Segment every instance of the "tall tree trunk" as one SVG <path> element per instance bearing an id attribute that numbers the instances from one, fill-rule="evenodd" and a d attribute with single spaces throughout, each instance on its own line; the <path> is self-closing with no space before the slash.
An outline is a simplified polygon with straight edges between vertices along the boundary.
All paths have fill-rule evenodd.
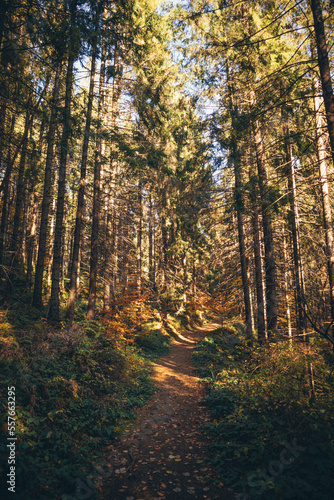
<path id="1" fill-rule="evenodd" d="M 0 193 L 4 190 L 4 185 L 8 182 L 10 177 L 16 160 L 18 156 L 22 150 L 23 144 L 26 142 L 28 135 L 30 129 L 36 112 L 39 108 L 40 104 L 43 99 L 49 85 L 49 77 L 48 77 L 42 92 L 40 93 L 39 98 L 37 102 L 33 108 L 30 108 L 30 114 L 29 118 L 28 125 L 25 129 L 20 140 L 16 146 L 15 152 L 10 156 L 10 161 L 7 162 L 6 169 L 4 177 L 1 182 L 0 189 Z M 16 115 L 17 111 L 17 105 L 16 103 L 14 115 Z M 9 142 L 10 144 L 11 140 L 12 132 L 11 131 Z"/>
<path id="2" fill-rule="evenodd" d="M 149 263 L 148 261 L 149 267 L 149 288 L 154 290 L 155 286 L 154 265 L 153 259 L 154 257 L 153 253 L 154 249 L 153 250 L 154 238 L 154 226 L 153 207 L 152 196 L 149 192 L 149 199 L 148 222 L 148 257 Z"/>
<path id="3" fill-rule="evenodd" d="M 261 132 L 258 122 L 255 125 L 255 141 L 256 157 L 259 181 L 259 192 L 261 199 L 262 219 L 264 239 L 265 254 L 264 258 L 265 264 L 267 315 L 267 323 L 268 337 L 277 330 L 277 304 L 276 281 L 276 267 L 274 254 L 272 225 L 270 211 L 270 204 L 267 199 L 268 195 L 267 190 L 267 175 L 264 158 L 263 144 L 262 139 Z"/>
<path id="4" fill-rule="evenodd" d="M 47 138 L 47 151 L 45 169 L 43 194 L 39 237 L 38 252 L 35 275 L 34 287 L 32 305 L 37 308 L 41 308 L 43 304 L 42 298 L 43 278 L 47 242 L 48 222 L 51 198 L 52 178 L 52 170 L 54 158 L 54 149 L 55 135 L 57 124 L 57 109 L 62 65 L 62 61 L 59 61 L 56 69 L 53 93 L 51 107 L 51 113 Z"/>
<path id="5" fill-rule="evenodd" d="M 7 104 L 9 89 L 9 67 L 4 68 L 5 76 L 3 82 L 3 90 L 2 88 L 3 95 L 1 100 L 0 109 L 0 164 L 2 164 L 4 156 L 3 154 L 4 148 L 4 141 L 5 127 L 7 112 Z M 1 63 L 0 67 L 3 65 Z"/>
<path id="6" fill-rule="evenodd" d="M 31 286 L 32 273 L 33 269 L 33 258 L 35 243 L 37 223 L 38 207 L 39 198 L 39 194 L 36 190 L 33 195 L 33 204 L 31 216 L 30 228 L 29 235 L 27 239 L 27 265 L 26 284 L 26 288 L 29 290 Z"/>
<path id="7" fill-rule="evenodd" d="M 74 316 L 75 305 L 77 298 L 77 281 L 79 268 L 80 246 L 83 228 L 85 200 L 87 167 L 89 140 L 91 125 L 94 94 L 94 84 L 96 69 L 97 46 L 97 42 L 96 40 L 91 59 L 90 78 L 90 83 L 88 97 L 86 120 L 81 160 L 80 181 L 78 194 L 76 218 L 74 234 L 72 261 L 71 267 L 70 278 L 69 295 L 67 305 L 67 317 L 72 320 Z"/>
<path id="8" fill-rule="evenodd" d="M 98 126 L 95 152 L 94 175 L 93 206 L 91 241 L 90 268 L 89 296 L 88 301 L 87 319 L 94 319 L 95 315 L 97 284 L 98 261 L 99 253 L 99 234 L 100 212 L 100 187 L 102 156 L 102 139 L 101 135 L 103 130 L 104 95 L 105 75 L 106 45 L 105 35 L 102 41 L 101 63 L 100 72 L 99 88 L 98 111 Z"/>
<path id="9" fill-rule="evenodd" d="M 289 269 L 288 256 L 286 239 L 286 235 L 284 223 L 282 229 L 283 243 L 283 252 L 284 264 L 283 268 L 284 272 L 284 287 L 286 306 L 286 312 L 288 331 L 288 335 L 291 343 L 292 341 L 292 336 L 291 313 L 290 301 L 289 290 Z"/>
<path id="10" fill-rule="evenodd" d="M 111 302 L 112 280 L 111 276 L 112 276 L 111 268 L 112 264 L 111 260 L 112 258 L 112 238 L 113 240 L 112 228 L 113 218 L 112 220 L 113 213 L 113 209 L 111 199 L 111 191 L 110 182 L 107 181 L 104 188 L 105 192 L 104 220 L 104 242 L 103 249 L 104 253 L 103 258 L 103 271 L 104 289 L 103 296 L 104 310 L 110 310 Z"/>
<path id="11" fill-rule="evenodd" d="M 49 299 L 51 294 L 52 274 L 53 263 L 54 241 L 55 226 L 56 208 L 56 199 L 54 196 L 51 203 L 50 218 L 50 223 L 47 253 L 47 279 L 46 296 L 49 301 Z M 52 190 L 55 194 L 56 188 L 54 185 Z"/>
<path id="12" fill-rule="evenodd" d="M 255 274 L 256 295 L 257 301 L 257 330 L 259 342 L 264 342 L 267 338 L 265 311 L 265 299 L 263 281 L 261 246 L 261 234 L 258 207 L 258 190 L 256 185 L 252 187 L 255 189 L 252 201 L 252 219 L 253 239 Z"/>
<path id="13" fill-rule="evenodd" d="M 138 184 L 138 216 L 137 239 L 137 250 L 136 254 L 137 260 L 137 295 L 140 299 L 142 292 L 142 219 L 143 215 L 142 192 L 142 186 L 141 181 Z"/>
<path id="14" fill-rule="evenodd" d="M 239 246 L 239 253 L 241 269 L 243 292 L 245 311 L 246 332 L 246 336 L 249 340 L 253 337 L 252 324 L 252 313 L 248 273 L 245 238 L 243 210 L 242 187 L 242 177 L 241 170 L 240 153 L 237 146 L 233 140 L 232 147 L 232 156 L 234 168 L 235 182 L 235 203 L 237 215 L 238 236 Z"/>
<path id="15" fill-rule="evenodd" d="M 328 53 L 327 43 L 323 19 L 321 1 L 319 0 L 310 0 L 310 3 L 314 21 L 315 37 L 317 49 L 318 61 L 321 79 L 326 115 L 332 158 L 334 164 L 334 99 Z"/>
<path id="16" fill-rule="evenodd" d="M 24 135 L 26 138 L 22 145 L 21 157 L 20 158 L 19 167 L 16 190 L 16 200 L 13 224 L 13 230 L 12 239 L 10 247 L 11 260 L 8 283 L 7 291 L 11 290 L 12 278 L 12 270 L 19 267 L 19 256 L 18 253 L 22 251 L 23 222 L 24 200 L 25 195 L 24 184 L 25 175 L 24 174 L 26 162 L 28 131 L 30 124 L 30 111 L 32 95 L 31 91 L 28 100 L 26 114 L 25 118 Z M 20 258 L 23 258 L 21 253 Z"/>
<path id="17" fill-rule="evenodd" d="M 298 211 L 296 187 L 295 176 L 295 169 L 292 154 L 292 149 L 287 114 L 284 105 L 282 110 L 283 126 L 283 131 L 285 151 L 286 170 L 288 181 L 288 198 L 290 207 L 289 214 L 289 223 L 292 235 L 293 251 L 294 273 L 296 292 L 296 323 L 297 335 L 305 337 L 306 331 L 306 316 L 303 308 L 304 298 L 304 293 L 302 277 L 302 265 L 300 252 L 299 229 L 299 215 Z"/>
<path id="18" fill-rule="evenodd" d="M 3 189 L 2 205 L 2 209 L 0 227 L 0 267 L 4 265 L 5 249 L 7 228 L 8 210 L 8 206 L 10 190 L 10 175 L 6 174 L 11 170 L 9 166 L 13 165 L 12 160 L 12 154 L 11 156 L 12 149 L 10 144 L 7 153 L 7 160 L 6 162 L 7 166 L 4 178 L 2 183 Z M 16 109 L 12 115 L 10 131 L 10 136 L 12 136 L 14 131 L 16 119 Z M 1 274 L 3 269 L 0 269 Z"/>
<path id="19" fill-rule="evenodd" d="M 163 326 L 166 327 L 167 325 L 167 294 L 168 290 L 167 285 L 167 277 L 168 257 L 167 253 L 168 249 L 167 228 L 165 215 L 163 214 L 161 217 L 161 234 L 162 242 L 161 253 L 162 253 L 160 262 L 162 278 L 161 281 L 160 302 L 161 300 L 161 315 Z M 163 193 L 163 199 L 162 203 L 163 207 L 166 207 L 165 193 Z"/>
<path id="20" fill-rule="evenodd" d="M 238 142 L 239 139 L 238 134 L 238 108 L 234 101 L 234 96 L 229 68 L 227 65 L 227 80 L 230 97 L 229 102 L 230 111 L 232 115 L 232 127 L 231 154 L 234 168 L 235 186 L 234 191 L 235 205 L 237 216 L 239 251 L 243 291 L 244 305 L 245 309 L 246 337 L 249 339 L 253 338 L 252 317 L 252 312 L 250 290 L 248 276 L 248 269 L 246 251 L 244 226 L 243 215 L 244 204 L 242 196 L 242 182 L 241 161 L 240 148 Z"/>
<path id="21" fill-rule="evenodd" d="M 34 264 L 34 257 L 37 249 L 36 246 L 37 222 L 38 217 L 39 195 L 39 191 L 33 191 L 33 203 L 29 234 L 27 238 L 27 264 L 26 287 L 29 291 L 32 283 L 33 268 Z M 43 118 L 40 125 L 38 149 L 37 148 L 38 155 L 38 159 L 36 171 L 39 172 L 42 164 L 41 158 L 42 156 L 44 140 L 45 122 Z M 34 190 L 37 180 L 35 176 L 30 177 L 30 189 Z"/>
<path id="22" fill-rule="evenodd" d="M 115 265 L 114 267 L 116 233 L 115 220 L 116 213 L 115 208 L 116 179 L 117 173 L 117 146 L 113 140 L 110 145 L 110 150 L 109 179 L 106 179 L 105 186 L 106 197 L 105 208 L 105 217 L 104 260 L 104 269 L 103 273 L 104 277 L 104 309 L 110 309 L 111 303 L 115 297 L 115 285 L 114 281 L 115 273 Z M 120 100 L 122 88 L 120 77 L 114 75 L 110 101 L 111 107 L 109 114 L 110 118 L 108 126 L 112 133 L 116 134 L 118 127 L 118 122 L 120 111 Z M 117 46 L 115 43 L 113 58 L 113 62 L 115 69 L 118 62 Z"/>
<path id="23" fill-rule="evenodd" d="M 57 202 L 55 230 L 52 275 L 51 295 L 50 300 L 48 318 L 55 321 L 59 321 L 59 295 L 60 291 L 59 284 L 62 259 L 62 242 L 65 199 L 66 181 L 66 173 L 68 150 L 69 141 L 71 130 L 71 110 L 72 90 L 73 70 L 75 55 L 73 46 L 70 46 L 66 76 L 65 99 L 63 122 L 63 129 L 60 148 L 60 153 Z M 73 24 L 75 18 L 76 2 L 72 3 L 71 22 Z M 72 31 L 74 29 L 72 24 Z"/>
<path id="24" fill-rule="evenodd" d="M 330 294 L 331 317 L 334 322 L 334 240 L 331 208 L 329 192 L 329 187 L 326 162 L 326 148 L 323 133 L 323 128 L 321 108 L 321 99 L 319 95 L 319 83 L 317 78 L 314 79 L 315 97 L 314 101 L 315 109 L 316 130 L 317 150 L 319 165 L 319 172 L 323 214 L 323 222 L 325 231 L 327 266 L 329 282 Z"/>
<path id="25" fill-rule="evenodd" d="M 119 259 L 121 263 L 119 267 L 119 281 L 124 284 L 123 291 L 126 292 L 128 288 L 129 274 L 129 240 L 129 212 L 130 208 L 128 202 L 126 202 L 119 220 L 119 247 L 118 251 L 119 255 Z"/>

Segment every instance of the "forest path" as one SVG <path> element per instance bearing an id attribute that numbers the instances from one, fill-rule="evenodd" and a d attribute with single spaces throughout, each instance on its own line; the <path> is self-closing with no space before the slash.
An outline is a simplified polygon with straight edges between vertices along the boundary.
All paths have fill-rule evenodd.
<path id="1" fill-rule="evenodd" d="M 209 411 L 199 403 L 205 391 L 199 383 L 199 378 L 195 375 L 191 357 L 192 350 L 198 341 L 211 331 L 221 326 L 217 323 L 211 323 L 177 338 L 174 342 L 170 353 L 154 362 L 152 375 L 157 389 L 151 400 L 143 407 L 139 409 L 136 421 L 130 425 L 121 436 L 109 449 L 111 453 L 108 458 L 109 466 L 113 472 L 103 487 L 103 500 L 175 500 L 179 499 L 226 500 L 235 499 L 235 495 L 228 494 L 223 489 L 213 486 L 213 472 L 210 464 L 206 458 L 206 439 L 200 431 L 202 423 L 209 420 Z"/>

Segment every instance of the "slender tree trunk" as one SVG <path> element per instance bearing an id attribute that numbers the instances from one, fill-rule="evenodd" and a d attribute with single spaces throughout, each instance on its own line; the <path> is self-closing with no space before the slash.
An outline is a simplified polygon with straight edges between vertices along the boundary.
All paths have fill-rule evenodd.
<path id="1" fill-rule="evenodd" d="M 31 92 L 28 99 L 26 115 L 25 118 L 24 135 L 26 138 L 22 145 L 22 148 L 19 167 L 16 190 L 16 200 L 13 224 L 13 231 L 11 245 L 10 244 L 11 261 L 7 291 L 11 290 L 12 276 L 12 269 L 19 267 L 18 256 L 19 252 L 22 252 L 23 221 L 24 203 L 25 192 L 24 187 L 24 182 L 25 176 L 24 174 L 26 163 L 27 146 L 28 130 L 30 126 L 30 111 L 32 94 Z M 20 257 L 22 260 L 22 253 Z"/>
<path id="2" fill-rule="evenodd" d="M 105 188 L 106 193 L 105 194 L 106 198 L 105 202 L 104 219 L 104 232 L 105 236 L 104 243 L 103 268 L 104 291 L 103 298 L 104 306 L 104 310 L 110 310 L 111 303 L 112 279 L 111 265 L 112 253 L 112 241 L 113 237 L 112 230 L 112 206 L 111 199 L 110 184 L 106 183 Z"/>
<path id="3" fill-rule="evenodd" d="M 296 319 L 297 335 L 305 337 L 306 331 L 306 318 L 303 307 L 304 297 L 304 292 L 302 278 L 302 266 L 300 252 L 299 229 L 299 217 L 297 199 L 294 164 L 292 154 L 292 148 L 288 123 L 285 108 L 282 109 L 283 126 L 283 130 L 285 150 L 286 168 L 288 180 L 288 196 L 290 208 L 289 215 L 289 223 L 291 230 L 293 246 L 293 251 L 294 273 L 296 289 Z"/>
<path id="4" fill-rule="evenodd" d="M 29 234 L 27 238 L 27 265 L 26 286 L 27 290 L 30 290 L 32 282 L 33 269 L 34 263 L 34 258 L 36 251 L 36 244 L 37 222 L 38 216 L 39 196 L 39 192 L 34 191 L 33 195 L 32 210 L 30 224 Z M 37 171 L 40 171 L 40 167 L 42 163 L 41 160 L 43 149 L 43 137 L 44 135 L 45 123 L 43 119 L 40 126 L 39 140 L 38 151 L 38 166 Z M 34 189 L 37 179 L 34 177 L 30 177 L 30 189 Z"/>
<path id="5" fill-rule="evenodd" d="M 7 181 L 8 183 L 16 160 L 18 156 L 22 150 L 23 144 L 26 142 L 30 128 L 31 128 L 35 113 L 39 108 L 40 104 L 43 99 L 48 87 L 49 83 L 49 78 L 47 78 L 43 91 L 40 93 L 38 101 L 32 109 L 29 118 L 28 126 L 25 128 L 21 138 L 19 142 L 16 147 L 15 152 L 11 155 L 10 160 L 7 164 L 5 173 L 4 177 L 1 182 L 0 189 L 0 194 L 3 190 L 5 185 Z M 16 104 L 14 115 L 16 115 L 17 111 L 17 106 Z M 10 135 L 9 144 L 11 141 L 12 132 Z"/>
<path id="6" fill-rule="evenodd" d="M 7 227 L 8 211 L 8 206 L 10 191 L 10 175 L 7 175 L 10 169 L 10 165 L 12 165 L 12 161 L 11 154 L 12 149 L 10 145 L 9 145 L 7 153 L 7 160 L 6 162 L 7 166 L 4 179 L 3 180 L 3 187 L 2 208 L 0 228 L 0 266 L 3 266 L 4 263 Z M 10 131 L 10 136 L 12 136 L 14 131 L 16 119 L 16 109 L 12 115 Z"/>
<path id="7" fill-rule="evenodd" d="M 282 232 L 283 240 L 283 247 L 284 269 L 284 287 L 286 307 L 286 315 L 287 319 L 288 335 L 291 343 L 292 341 L 292 336 L 291 313 L 290 301 L 289 288 L 289 271 L 288 256 L 286 238 L 285 227 L 283 222 Z"/>
<path id="8" fill-rule="evenodd" d="M 32 273 L 33 269 L 33 258 L 35 243 L 37 223 L 38 208 L 39 196 L 39 192 L 34 192 L 33 197 L 33 204 L 31 216 L 30 228 L 29 235 L 27 239 L 27 265 L 26 284 L 26 288 L 29 290 L 31 286 Z"/>
<path id="9" fill-rule="evenodd" d="M 52 275 L 53 262 L 54 242 L 55 225 L 56 209 L 56 199 L 54 196 L 51 203 L 50 218 L 50 224 L 47 253 L 48 253 L 46 261 L 47 261 L 47 281 L 46 296 L 49 301 L 51 293 Z M 53 187 L 53 192 L 55 192 L 55 187 Z"/>
<path id="10" fill-rule="evenodd" d="M 148 223 L 148 250 L 149 256 L 148 254 L 149 262 L 149 286 L 151 290 L 155 288 L 154 264 L 153 261 L 153 253 L 154 227 L 153 207 L 152 196 L 150 192 L 149 196 L 149 200 Z"/>
<path id="11" fill-rule="evenodd" d="M 97 40 L 94 47 L 91 60 L 90 79 L 85 129 L 82 151 L 80 178 L 80 182 L 78 194 L 76 220 L 75 225 L 73 247 L 72 262 L 70 276 L 70 280 L 69 295 L 67 305 L 67 317 L 72 320 L 74 316 L 75 305 L 77 298 L 77 282 L 80 260 L 80 246 L 83 229 L 85 200 L 88 152 L 91 124 L 94 93 L 94 84 L 96 69 L 97 45 Z"/>
<path id="12" fill-rule="evenodd" d="M 110 145 L 109 179 L 106 179 L 105 186 L 106 195 L 105 210 L 105 228 L 104 251 L 104 309 L 110 309 L 111 303 L 115 297 L 115 282 L 114 284 L 115 266 L 114 268 L 116 228 L 115 223 L 115 197 L 116 189 L 117 161 L 116 157 L 117 153 L 117 147 L 113 140 Z M 112 107 L 109 112 L 110 118 L 108 126 L 113 133 L 116 133 L 118 126 L 118 122 L 120 110 L 120 99 L 122 88 L 119 77 L 114 75 L 110 102 Z M 113 63 L 115 67 L 118 62 L 117 49 L 117 45 L 115 45 L 114 50 Z"/>
<path id="13" fill-rule="evenodd" d="M 112 222 L 112 239 L 111 252 L 112 258 L 111 281 L 111 285 L 110 298 L 113 304 L 115 302 L 117 291 L 117 277 L 118 255 L 117 251 L 118 245 L 118 240 L 117 227 L 118 229 L 115 213 L 115 208 L 113 205 Z"/>
<path id="14" fill-rule="evenodd" d="M 161 270 L 161 287 L 160 291 L 161 313 L 162 323 L 164 327 L 167 327 L 167 319 L 168 297 L 168 279 L 167 275 L 168 269 L 168 230 L 166 222 L 166 213 L 167 201 L 166 192 L 164 189 L 161 193 L 161 198 L 162 212 L 160 217 L 161 239 L 161 246 L 160 259 L 159 266 Z"/>
<path id="15" fill-rule="evenodd" d="M 43 276 L 47 243 L 48 219 L 51 199 L 52 177 L 52 170 L 54 158 L 54 149 L 55 135 L 57 123 L 57 108 L 60 84 L 62 61 L 59 61 L 56 70 L 53 93 L 51 107 L 51 113 L 47 138 L 47 150 L 45 170 L 43 196 L 42 203 L 40 229 L 39 236 L 38 253 L 36 266 L 34 287 L 32 305 L 37 308 L 41 308 L 43 304 L 42 298 L 43 280 Z"/>
<path id="16" fill-rule="evenodd" d="M 165 216 L 161 216 L 161 226 L 162 246 L 161 250 L 162 250 L 161 262 L 160 262 L 162 274 L 161 295 L 161 314 L 163 326 L 166 327 L 167 325 L 167 275 L 168 257 L 167 252 L 168 248 L 167 229 Z M 163 202 L 163 206 L 166 206 L 165 202 Z"/>
<path id="17" fill-rule="evenodd" d="M 260 129 L 257 123 L 255 125 L 255 140 L 256 156 L 259 180 L 259 192 L 262 203 L 262 219 L 264 238 L 265 255 L 264 257 L 265 265 L 266 287 L 267 323 L 268 337 L 277 330 L 277 304 L 276 281 L 276 267 L 274 253 L 272 227 L 269 203 L 267 199 L 267 174 L 264 159 L 263 143 Z"/>
<path id="18" fill-rule="evenodd" d="M 103 123 L 103 115 L 105 75 L 106 43 L 105 37 L 104 35 L 102 42 L 101 64 L 99 86 L 98 115 L 99 126 L 98 127 L 95 154 L 94 175 L 93 206 L 91 242 L 90 267 L 90 278 L 88 304 L 87 319 L 94 319 L 96 303 L 97 281 L 98 262 L 99 252 L 99 234 L 100 212 L 100 187 L 102 156 L 102 138 L 101 138 Z"/>
<path id="19" fill-rule="evenodd" d="M 238 235 L 239 247 L 239 255 L 240 259 L 244 301 L 246 326 L 246 336 L 249 340 L 253 337 L 252 324 L 252 314 L 250 292 L 248 276 L 248 271 L 246 251 L 243 210 L 242 187 L 242 179 L 240 157 L 240 153 L 237 148 L 237 145 L 233 142 L 232 147 L 235 181 L 235 201 L 237 216 Z"/>
<path id="20" fill-rule="evenodd" d="M 143 214 L 142 193 L 142 185 L 139 181 L 138 188 L 138 217 L 137 240 L 137 295 L 140 299 L 142 292 L 142 218 Z"/>
<path id="21" fill-rule="evenodd" d="M 63 129 L 60 148 L 59 173 L 55 231 L 53 264 L 52 271 L 52 277 L 51 294 L 49 308 L 48 318 L 55 321 L 59 321 L 59 312 L 60 276 L 62 261 L 63 222 L 64 218 L 65 197 L 66 183 L 66 173 L 68 152 L 69 140 L 71 132 L 71 109 L 72 91 L 73 69 L 75 57 L 75 52 L 73 44 L 74 29 L 74 25 L 76 14 L 76 0 L 71 5 L 71 31 L 72 29 L 70 44 L 66 77 L 65 98 L 63 125 Z"/>
<path id="22" fill-rule="evenodd" d="M 248 271 L 246 251 L 244 224 L 243 216 L 244 204 L 242 196 L 242 180 L 241 161 L 239 144 L 236 142 L 239 140 L 238 135 L 238 109 L 234 102 L 234 96 L 229 68 L 227 65 L 227 79 L 230 98 L 230 109 L 232 116 L 232 124 L 233 134 L 231 146 L 231 152 L 234 169 L 235 183 L 235 187 L 234 192 L 238 231 L 239 253 L 241 268 L 244 304 L 245 309 L 246 337 L 249 339 L 253 338 L 252 317 L 252 312 L 250 290 L 248 276 Z"/>
<path id="23" fill-rule="evenodd" d="M 123 209 L 124 211 L 119 220 L 119 245 L 118 247 L 119 259 L 121 263 L 119 269 L 119 280 L 123 285 L 123 292 L 126 292 L 128 287 L 129 264 L 128 247 L 129 247 L 128 240 L 128 235 L 129 226 L 128 228 L 129 209 L 129 205 L 130 204 L 126 203 Z"/>
<path id="24" fill-rule="evenodd" d="M 258 199 L 257 188 L 255 185 L 255 193 L 252 202 L 252 217 L 253 239 L 255 274 L 256 293 L 257 303 L 257 330 L 259 343 L 265 341 L 267 337 L 265 315 L 265 299 L 263 281 L 262 263 L 261 246 L 261 234 L 258 207 Z"/>
<path id="25" fill-rule="evenodd" d="M 3 96 L 1 100 L 0 111 L 0 164 L 2 165 L 3 160 L 4 156 L 3 154 L 4 148 L 4 139 L 5 127 L 7 112 L 7 106 L 9 83 L 9 73 L 8 68 L 4 68 L 5 76 L 3 82 Z M 1 63 L 0 67 L 3 65 Z"/>
<path id="26" fill-rule="evenodd" d="M 323 214 L 323 222 L 325 231 L 327 266 L 329 282 L 330 294 L 331 317 L 334 321 L 334 240 L 331 208 L 329 192 L 329 187 L 326 162 L 326 148 L 323 133 L 323 126 L 321 110 L 321 99 L 319 96 L 319 83 L 317 79 L 314 79 L 315 97 L 315 112 L 316 128 L 317 150 L 319 165 L 319 172 Z"/>
<path id="27" fill-rule="evenodd" d="M 329 62 L 328 51 L 323 19 L 321 1 L 319 0 L 310 0 L 310 3 L 314 21 L 315 37 L 317 49 L 318 61 L 321 79 L 326 115 L 332 158 L 334 164 L 334 99 L 330 67 Z"/>

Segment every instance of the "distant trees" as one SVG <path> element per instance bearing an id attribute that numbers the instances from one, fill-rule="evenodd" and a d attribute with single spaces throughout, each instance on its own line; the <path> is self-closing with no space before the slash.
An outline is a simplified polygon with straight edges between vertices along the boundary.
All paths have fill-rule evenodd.
<path id="1" fill-rule="evenodd" d="M 215 146 L 219 143 L 219 153 L 223 159 L 228 156 L 231 160 L 232 171 L 225 166 L 221 178 L 221 217 L 218 227 L 233 230 L 231 237 L 239 239 L 240 271 L 236 259 L 234 268 L 222 266 L 222 275 L 226 285 L 222 283 L 217 290 L 223 301 L 225 287 L 231 291 L 228 284 L 235 280 L 235 298 L 240 301 L 241 282 L 243 293 L 243 316 L 249 326 L 249 311 L 252 310 L 259 340 L 278 333 L 307 339 L 307 323 L 333 343 L 331 331 L 332 313 L 332 227 L 331 217 L 332 203 L 328 176 L 332 175 L 332 165 L 329 159 L 333 150 L 331 139 L 333 93 L 330 74 L 331 56 L 326 38 L 326 26 L 330 26 L 333 10 L 319 2 L 313 1 L 284 6 L 277 2 L 241 2 L 193 4 L 178 14 L 178 24 L 187 26 L 187 35 L 197 42 L 188 49 L 202 94 L 216 105 L 216 109 L 208 119 L 211 123 L 212 136 Z M 313 60 L 312 45 L 317 46 L 318 64 Z M 318 73 L 322 85 L 323 97 L 319 96 Z M 323 116 L 327 121 L 327 132 L 324 128 Z"/>
<path id="2" fill-rule="evenodd" d="M 138 300 L 148 294 L 161 303 L 165 316 L 168 305 L 179 308 L 193 299 L 205 285 L 203 277 L 209 270 L 208 264 L 201 262 L 200 256 L 210 248 L 207 219 L 210 208 L 212 178 L 203 123 L 198 121 L 195 102 L 183 94 L 181 79 L 167 44 L 171 37 L 171 27 L 166 17 L 156 13 L 155 3 L 127 1 L 117 5 L 105 0 L 52 0 L 44 2 L 13 4 L 1 2 L 1 78 L 0 127 L 1 132 L 0 165 L 2 203 L 1 208 L 0 260 L 3 295 L 32 290 L 32 305 L 40 309 L 48 305 L 49 320 L 59 320 L 66 302 L 67 318 L 74 319 L 77 301 L 87 301 L 87 317 L 93 320 L 97 309 L 111 310 L 128 296 Z"/>
<path id="3" fill-rule="evenodd" d="M 316 0 L 285 7 L 278 2 L 193 3 L 188 9 L 175 8 L 173 16 L 158 14 L 154 1 L 112 3 L 107 0 L 36 0 L 32 2 L 1 2 L 0 43 L 0 183 L 1 205 L 0 234 L 0 266 L 2 294 L 8 296 L 20 289 L 32 294 L 32 303 L 37 309 L 48 305 L 49 319 L 58 320 L 66 303 L 67 318 L 74 319 L 77 300 L 87 302 L 87 317 L 93 319 L 98 308 L 111 312 L 120 300 L 144 300 L 149 296 L 160 303 L 164 322 L 169 307 L 184 308 L 210 290 L 235 313 L 245 317 L 249 339 L 256 328 L 259 341 L 281 333 L 306 338 L 310 326 L 330 340 L 334 310 L 332 205 L 330 181 L 333 167 L 331 53 L 326 37 L 333 10 Z M 172 36 L 172 22 L 183 40 L 178 50 Z M 197 82 L 191 89 L 190 78 Z"/>

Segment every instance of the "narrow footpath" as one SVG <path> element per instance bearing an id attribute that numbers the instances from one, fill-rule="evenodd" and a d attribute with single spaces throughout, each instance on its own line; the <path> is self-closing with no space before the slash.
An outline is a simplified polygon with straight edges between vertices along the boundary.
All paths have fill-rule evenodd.
<path id="1" fill-rule="evenodd" d="M 214 473 L 210 464 L 206 458 L 207 441 L 200 431 L 201 424 L 209 420 L 209 412 L 200 402 L 204 392 L 194 371 L 191 356 L 192 350 L 198 341 L 220 325 L 212 323 L 177 338 L 174 342 L 170 354 L 158 359 L 153 368 L 153 378 L 157 389 L 151 401 L 140 409 L 136 421 L 129 426 L 119 439 L 110 448 L 109 465 L 113 473 L 104 484 L 103 493 L 103 500 L 175 500 L 179 499 L 226 500 L 235 500 L 235 496 L 225 491 L 222 483 L 214 485 Z"/>

